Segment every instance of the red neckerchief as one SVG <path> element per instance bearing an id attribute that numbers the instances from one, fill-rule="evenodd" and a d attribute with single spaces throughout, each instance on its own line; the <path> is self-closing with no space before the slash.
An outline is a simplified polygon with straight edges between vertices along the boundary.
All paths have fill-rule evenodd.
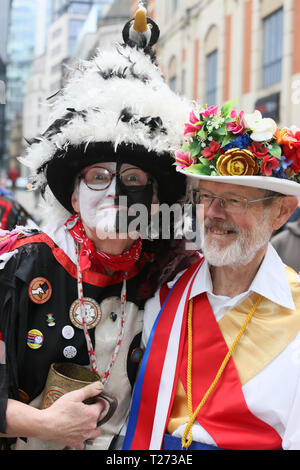
<path id="1" fill-rule="evenodd" d="M 130 250 L 120 255 L 112 255 L 104 253 L 96 249 L 94 242 L 85 235 L 85 231 L 81 219 L 76 213 L 68 219 L 65 224 L 75 241 L 79 243 L 81 247 L 79 258 L 79 264 L 82 272 L 88 269 L 105 274 L 106 272 L 105 268 L 114 271 L 122 271 L 128 273 L 130 272 L 134 265 L 139 259 L 142 251 L 142 239 L 138 238 L 135 242 Z"/>

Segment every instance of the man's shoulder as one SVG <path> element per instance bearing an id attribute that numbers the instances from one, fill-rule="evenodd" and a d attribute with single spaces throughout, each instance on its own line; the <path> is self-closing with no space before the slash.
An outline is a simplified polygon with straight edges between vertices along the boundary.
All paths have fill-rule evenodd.
<path id="1" fill-rule="evenodd" d="M 154 296 L 147 300 L 146 305 L 151 305 L 158 302 L 161 306 L 162 305 L 167 296 L 170 291 L 175 285 L 180 278 L 186 273 L 189 271 L 193 273 L 195 267 L 204 260 L 204 257 L 201 255 L 196 261 L 186 268 L 182 270 L 175 274 L 173 278 L 159 287 L 155 293 Z"/>

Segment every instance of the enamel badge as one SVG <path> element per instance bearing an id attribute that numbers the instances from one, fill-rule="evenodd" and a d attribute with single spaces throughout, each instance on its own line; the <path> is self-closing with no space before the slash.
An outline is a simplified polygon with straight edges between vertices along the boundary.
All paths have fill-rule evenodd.
<path id="1" fill-rule="evenodd" d="M 47 322 L 49 327 L 51 327 L 55 326 L 55 320 L 52 314 L 47 314 Z"/>
<path id="2" fill-rule="evenodd" d="M 28 347 L 32 349 L 38 349 L 42 347 L 44 341 L 44 337 L 42 332 L 36 329 L 32 329 L 27 333 L 27 337 L 26 338 Z"/>
<path id="3" fill-rule="evenodd" d="M 46 279 L 42 277 L 37 277 L 32 280 L 29 286 L 29 291 L 28 289 L 29 296 L 32 301 L 37 304 L 42 304 L 48 301 L 50 298 L 52 294 L 52 288 L 50 282 Z"/>
<path id="4" fill-rule="evenodd" d="M 101 319 L 101 312 L 99 304 L 93 299 L 89 298 L 84 298 L 85 313 L 86 319 L 86 324 L 88 329 L 95 328 Z M 83 329 L 83 323 L 80 308 L 80 304 L 78 299 L 73 302 L 70 308 L 69 312 L 70 320 L 74 326 L 80 329 Z"/>

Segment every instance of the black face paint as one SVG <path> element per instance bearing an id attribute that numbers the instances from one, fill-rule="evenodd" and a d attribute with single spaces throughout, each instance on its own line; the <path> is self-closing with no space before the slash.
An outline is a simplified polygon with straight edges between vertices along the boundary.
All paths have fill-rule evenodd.
<path id="1" fill-rule="evenodd" d="M 148 215 L 148 221 L 149 223 L 151 212 L 151 207 L 153 196 L 153 185 L 154 184 L 150 183 L 144 186 L 134 186 L 134 191 L 132 188 L 122 184 L 120 177 L 117 174 L 116 179 L 116 205 L 122 205 L 121 202 L 124 196 L 126 197 L 127 203 L 127 211 L 123 210 L 119 210 L 117 215 L 116 226 L 116 232 L 121 234 L 124 230 L 128 231 L 129 225 L 139 216 L 135 213 L 134 215 L 128 215 L 128 212 L 131 207 L 136 204 L 141 205 L 143 209 Z M 121 165 L 125 162 L 117 162 L 117 173 L 121 170 Z M 140 230 L 141 228 L 138 224 L 135 229 Z"/>

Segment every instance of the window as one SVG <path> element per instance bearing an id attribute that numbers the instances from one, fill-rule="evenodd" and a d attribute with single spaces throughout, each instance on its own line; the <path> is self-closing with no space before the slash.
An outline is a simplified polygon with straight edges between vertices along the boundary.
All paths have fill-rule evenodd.
<path id="1" fill-rule="evenodd" d="M 172 91 L 176 92 L 177 86 L 177 80 L 176 76 L 174 76 L 169 79 L 169 87 L 170 87 Z"/>
<path id="2" fill-rule="evenodd" d="M 174 14 L 178 6 L 178 0 L 165 0 L 165 4 L 164 2 L 165 8 L 164 14 L 165 16 L 165 22 L 167 23 Z"/>
<path id="3" fill-rule="evenodd" d="M 207 55 L 206 58 L 206 104 L 209 106 L 216 104 L 217 98 L 217 69 L 218 55 L 218 51 L 214 49 L 214 51 Z"/>
<path id="4" fill-rule="evenodd" d="M 177 61 L 175 56 L 172 56 L 172 57 L 169 62 L 168 69 L 168 74 L 169 80 L 168 78 L 170 88 L 175 92 L 177 91 Z"/>
<path id="5" fill-rule="evenodd" d="M 181 75 L 181 94 L 183 95 L 185 94 L 186 82 L 186 71 L 187 70 L 183 69 Z"/>
<path id="6" fill-rule="evenodd" d="M 91 4 L 90 3 L 80 2 L 71 2 L 71 3 L 68 10 L 69 13 L 73 13 L 86 15 L 89 13 L 91 6 Z"/>
<path id="7" fill-rule="evenodd" d="M 78 19 L 71 19 L 69 23 L 69 55 L 72 55 L 74 52 L 79 34 L 81 29 L 82 29 L 84 22 L 84 20 Z"/>
<path id="8" fill-rule="evenodd" d="M 280 9 L 268 16 L 263 21 L 263 36 L 264 34 L 263 43 L 263 86 L 264 88 L 281 81 L 282 67 L 283 34 L 283 8 Z"/>

